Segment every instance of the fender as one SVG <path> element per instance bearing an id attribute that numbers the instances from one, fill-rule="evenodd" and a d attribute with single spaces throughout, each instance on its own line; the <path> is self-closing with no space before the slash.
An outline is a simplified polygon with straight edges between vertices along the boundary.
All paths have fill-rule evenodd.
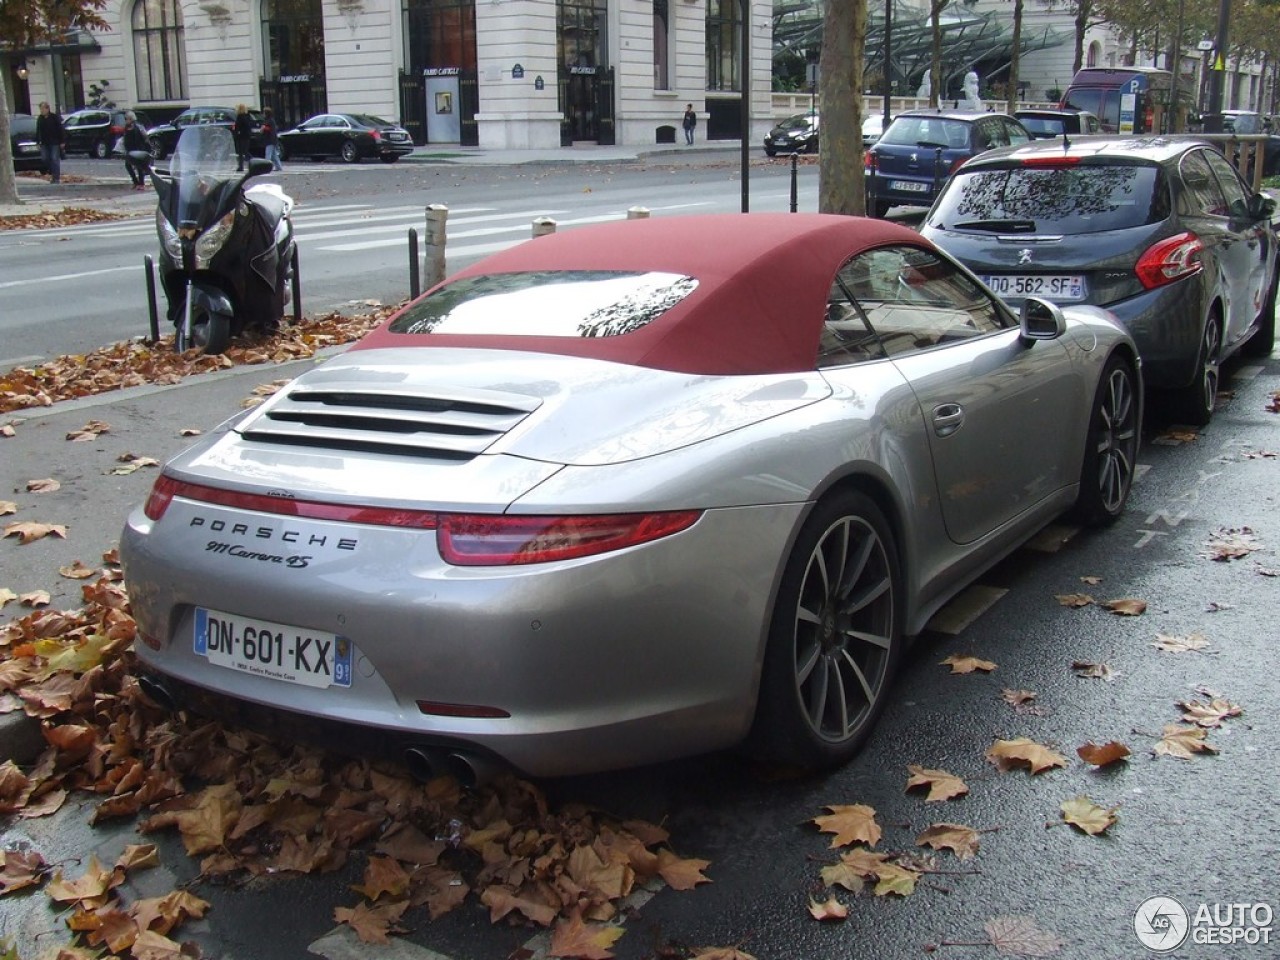
<path id="1" fill-rule="evenodd" d="M 193 308 L 202 307 L 209 312 L 234 317 L 235 311 L 227 294 L 220 287 L 208 282 L 203 282 L 197 279 L 190 284 L 189 291 Z"/>

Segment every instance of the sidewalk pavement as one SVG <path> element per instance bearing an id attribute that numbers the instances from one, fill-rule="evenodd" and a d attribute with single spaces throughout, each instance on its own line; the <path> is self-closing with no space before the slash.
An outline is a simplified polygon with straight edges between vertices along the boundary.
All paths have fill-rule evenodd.
<path id="1" fill-rule="evenodd" d="M 669 156 L 722 156 L 727 159 L 741 155 L 741 142 L 735 141 L 702 142 L 691 146 L 670 145 L 606 146 L 586 144 L 558 148 L 497 150 L 449 145 L 429 145 L 417 148 L 399 163 L 414 165 L 493 166 L 627 163 Z M 59 211 L 72 206 L 88 207 L 99 211 L 139 216 L 153 211 L 155 200 L 152 191 L 133 192 L 120 164 L 112 164 L 103 176 L 81 177 L 54 185 L 45 180 L 19 175 L 17 179 L 20 205 L 0 204 L 0 217 Z M 284 172 L 311 172 L 310 164 L 286 164 Z"/>

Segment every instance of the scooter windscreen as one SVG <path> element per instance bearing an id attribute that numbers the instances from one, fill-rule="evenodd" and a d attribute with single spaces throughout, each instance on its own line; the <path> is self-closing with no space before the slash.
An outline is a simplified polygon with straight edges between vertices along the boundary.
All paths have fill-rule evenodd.
<path id="1" fill-rule="evenodd" d="M 170 221 L 176 227 L 203 230 L 218 220 L 235 204 L 245 174 L 237 172 L 234 143 L 231 133 L 224 127 L 213 125 L 193 125 L 185 128 L 179 139 L 169 167 L 170 186 L 168 198 L 162 197 L 162 204 L 167 207 Z"/>

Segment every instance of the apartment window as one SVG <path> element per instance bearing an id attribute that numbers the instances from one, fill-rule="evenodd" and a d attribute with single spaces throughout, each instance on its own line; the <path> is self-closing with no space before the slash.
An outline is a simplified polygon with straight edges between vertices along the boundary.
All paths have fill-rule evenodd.
<path id="1" fill-rule="evenodd" d="M 184 36 L 182 14 L 177 0 L 137 0 L 132 11 L 131 26 L 134 51 L 137 98 L 139 102 L 187 99 L 184 56 Z"/>

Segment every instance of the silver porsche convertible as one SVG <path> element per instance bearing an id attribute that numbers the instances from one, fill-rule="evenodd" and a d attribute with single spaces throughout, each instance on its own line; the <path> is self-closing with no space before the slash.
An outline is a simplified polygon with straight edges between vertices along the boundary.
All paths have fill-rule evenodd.
<path id="1" fill-rule="evenodd" d="M 121 547 L 149 693 L 168 705 L 219 704 L 285 718 L 302 729 L 340 728 L 403 756 L 420 776 L 449 772 L 468 780 L 497 764 L 541 777 L 604 770 L 745 744 L 759 756 L 807 769 L 842 763 L 862 745 L 885 702 L 905 643 L 948 598 L 1062 512 L 1102 525 L 1121 515 L 1131 486 L 1141 418 L 1141 373 L 1134 344 L 1103 310 L 1028 300 L 1017 317 L 966 271 L 913 231 L 886 221 L 814 214 L 753 214 L 624 221 L 534 239 L 460 272 L 413 302 L 349 351 L 299 377 L 260 406 L 236 416 L 167 464 L 146 503 L 129 517 Z"/>

